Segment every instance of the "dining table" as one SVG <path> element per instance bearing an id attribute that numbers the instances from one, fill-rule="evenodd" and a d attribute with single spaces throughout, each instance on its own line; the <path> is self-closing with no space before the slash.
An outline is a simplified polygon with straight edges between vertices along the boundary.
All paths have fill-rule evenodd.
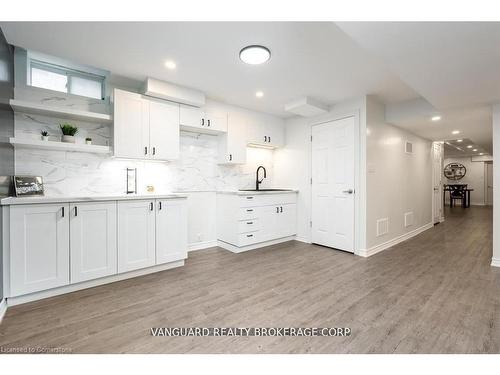
<path id="1" fill-rule="evenodd" d="M 466 208 L 470 207 L 470 200 L 471 192 L 475 190 L 471 188 L 467 188 L 463 189 L 465 192 L 465 196 L 463 202 L 462 207 Z M 450 185 L 444 185 L 443 190 L 443 203 L 445 202 L 446 196 L 446 192 L 449 192 L 450 198 L 450 208 L 451 206 L 451 194 L 452 188 L 451 190 Z"/>

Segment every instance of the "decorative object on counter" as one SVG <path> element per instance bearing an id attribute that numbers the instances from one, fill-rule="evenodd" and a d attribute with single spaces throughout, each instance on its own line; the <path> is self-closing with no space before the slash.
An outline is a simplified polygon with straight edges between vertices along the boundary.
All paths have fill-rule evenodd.
<path id="1" fill-rule="evenodd" d="M 13 177 L 11 176 L 0 176 L 0 197 L 6 197 L 10 196 L 14 194 L 13 183 Z"/>
<path id="2" fill-rule="evenodd" d="M 151 193 L 155 191 L 155 189 L 153 185 L 147 185 L 147 187 L 146 188 L 148 193 Z"/>
<path id="3" fill-rule="evenodd" d="M 15 193 L 17 197 L 28 196 L 43 196 L 44 192 L 43 181 L 41 176 L 14 176 L 14 181 Z"/>
<path id="4" fill-rule="evenodd" d="M 137 193 L 137 169 L 135 168 L 127 168 L 126 170 L 127 184 L 127 188 L 126 193 L 129 194 L 133 194 Z"/>
<path id="5" fill-rule="evenodd" d="M 89 145 L 93 144 L 92 143 L 92 138 L 87 137 L 86 139 L 85 137 L 85 143 Z"/>
<path id="6" fill-rule="evenodd" d="M 42 130 L 41 133 L 41 139 L 44 141 L 48 141 L 49 139 L 49 135 L 48 131 L 44 130 Z"/>
<path id="7" fill-rule="evenodd" d="M 62 123 L 61 125 L 60 123 L 60 128 L 63 134 L 62 138 L 62 142 L 71 143 L 75 143 L 75 135 L 78 131 L 78 128 L 74 126 L 69 123 Z"/>
<path id="8" fill-rule="evenodd" d="M 466 168 L 463 164 L 459 163 L 450 163 L 445 166 L 444 171 L 444 175 L 447 179 L 457 181 L 463 178 L 466 174 Z"/>

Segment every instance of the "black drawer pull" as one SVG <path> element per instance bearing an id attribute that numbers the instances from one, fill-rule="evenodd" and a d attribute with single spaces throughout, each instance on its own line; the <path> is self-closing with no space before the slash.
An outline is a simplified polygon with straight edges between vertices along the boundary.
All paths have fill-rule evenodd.
<path id="1" fill-rule="evenodd" d="M 253 209 L 248 209 L 245 211 L 249 212 L 253 212 Z"/>
<path id="2" fill-rule="evenodd" d="M 253 237 L 253 234 L 248 234 L 247 237 Z"/>
<path id="3" fill-rule="evenodd" d="M 252 225 L 254 223 L 252 222 L 247 222 L 248 225 Z"/>
<path id="4" fill-rule="evenodd" d="M 255 198 L 252 196 L 248 196 L 250 197 L 246 197 L 246 199 L 251 199 Z"/>
<path id="5" fill-rule="evenodd" d="M 78 216 L 78 210 L 76 205 L 74 208 L 74 211 L 75 217 Z"/>

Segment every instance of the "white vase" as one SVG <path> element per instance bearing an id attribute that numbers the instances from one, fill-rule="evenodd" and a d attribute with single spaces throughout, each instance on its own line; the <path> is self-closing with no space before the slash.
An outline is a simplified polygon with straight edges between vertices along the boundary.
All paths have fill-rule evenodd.
<path id="1" fill-rule="evenodd" d="M 48 141 L 49 140 L 49 136 L 41 136 L 42 141 Z"/>
<path id="2" fill-rule="evenodd" d="M 70 143 L 75 143 L 75 137 L 73 136 L 67 135 L 63 135 L 61 140 L 63 141 L 61 142 Z"/>

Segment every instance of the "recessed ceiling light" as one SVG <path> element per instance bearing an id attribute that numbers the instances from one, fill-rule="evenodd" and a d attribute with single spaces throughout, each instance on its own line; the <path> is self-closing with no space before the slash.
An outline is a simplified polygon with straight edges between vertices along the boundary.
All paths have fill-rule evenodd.
<path id="1" fill-rule="evenodd" d="M 484 153 L 479 153 L 480 156 L 484 155 Z"/>
<path id="2" fill-rule="evenodd" d="M 452 134 L 456 135 L 454 134 L 458 134 L 461 132 L 458 130 L 454 130 L 453 129 Z"/>
<path id="3" fill-rule="evenodd" d="M 257 98 L 260 98 L 264 96 L 264 93 L 261 91 L 257 91 L 256 94 L 255 94 Z"/>
<path id="4" fill-rule="evenodd" d="M 474 149 L 471 151 L 476 152 L 477 152 L 477 149 Z"/>
<path id="5" fill-rule="evenodd" d="M 457 142 L 462 142 L 463 140 L 462 139 L 458 139 Z"/>
<path id="6" fill-rule="evenodd" d="M 170 60 L 166 61 L 165 64 L 166 68 L 170 69 L 172 70 L 176 68 L 176 63 L 174 61 Z"/>
<path id="7" fill-rule="evenodd" d="M 472 148 L 473 146 L 472 145 L 468 145 L 467 148 Z"/>
<path id="8" fill-rule="evenodd" d="M 248 64 L 255 65 L 264 63 L 270 59 L 271 53 L 269 49 L 263 46 L 259 45 L 252 45 L 245 47 L 240 51 L 239 56 L 242 61 Z"/>
<path id="9" fill-rule="evenodd" d="M 431 121 L 437 121 L 441 120 L 441 116 L 438 115 L 436 116 L 431 117 Z"/>

